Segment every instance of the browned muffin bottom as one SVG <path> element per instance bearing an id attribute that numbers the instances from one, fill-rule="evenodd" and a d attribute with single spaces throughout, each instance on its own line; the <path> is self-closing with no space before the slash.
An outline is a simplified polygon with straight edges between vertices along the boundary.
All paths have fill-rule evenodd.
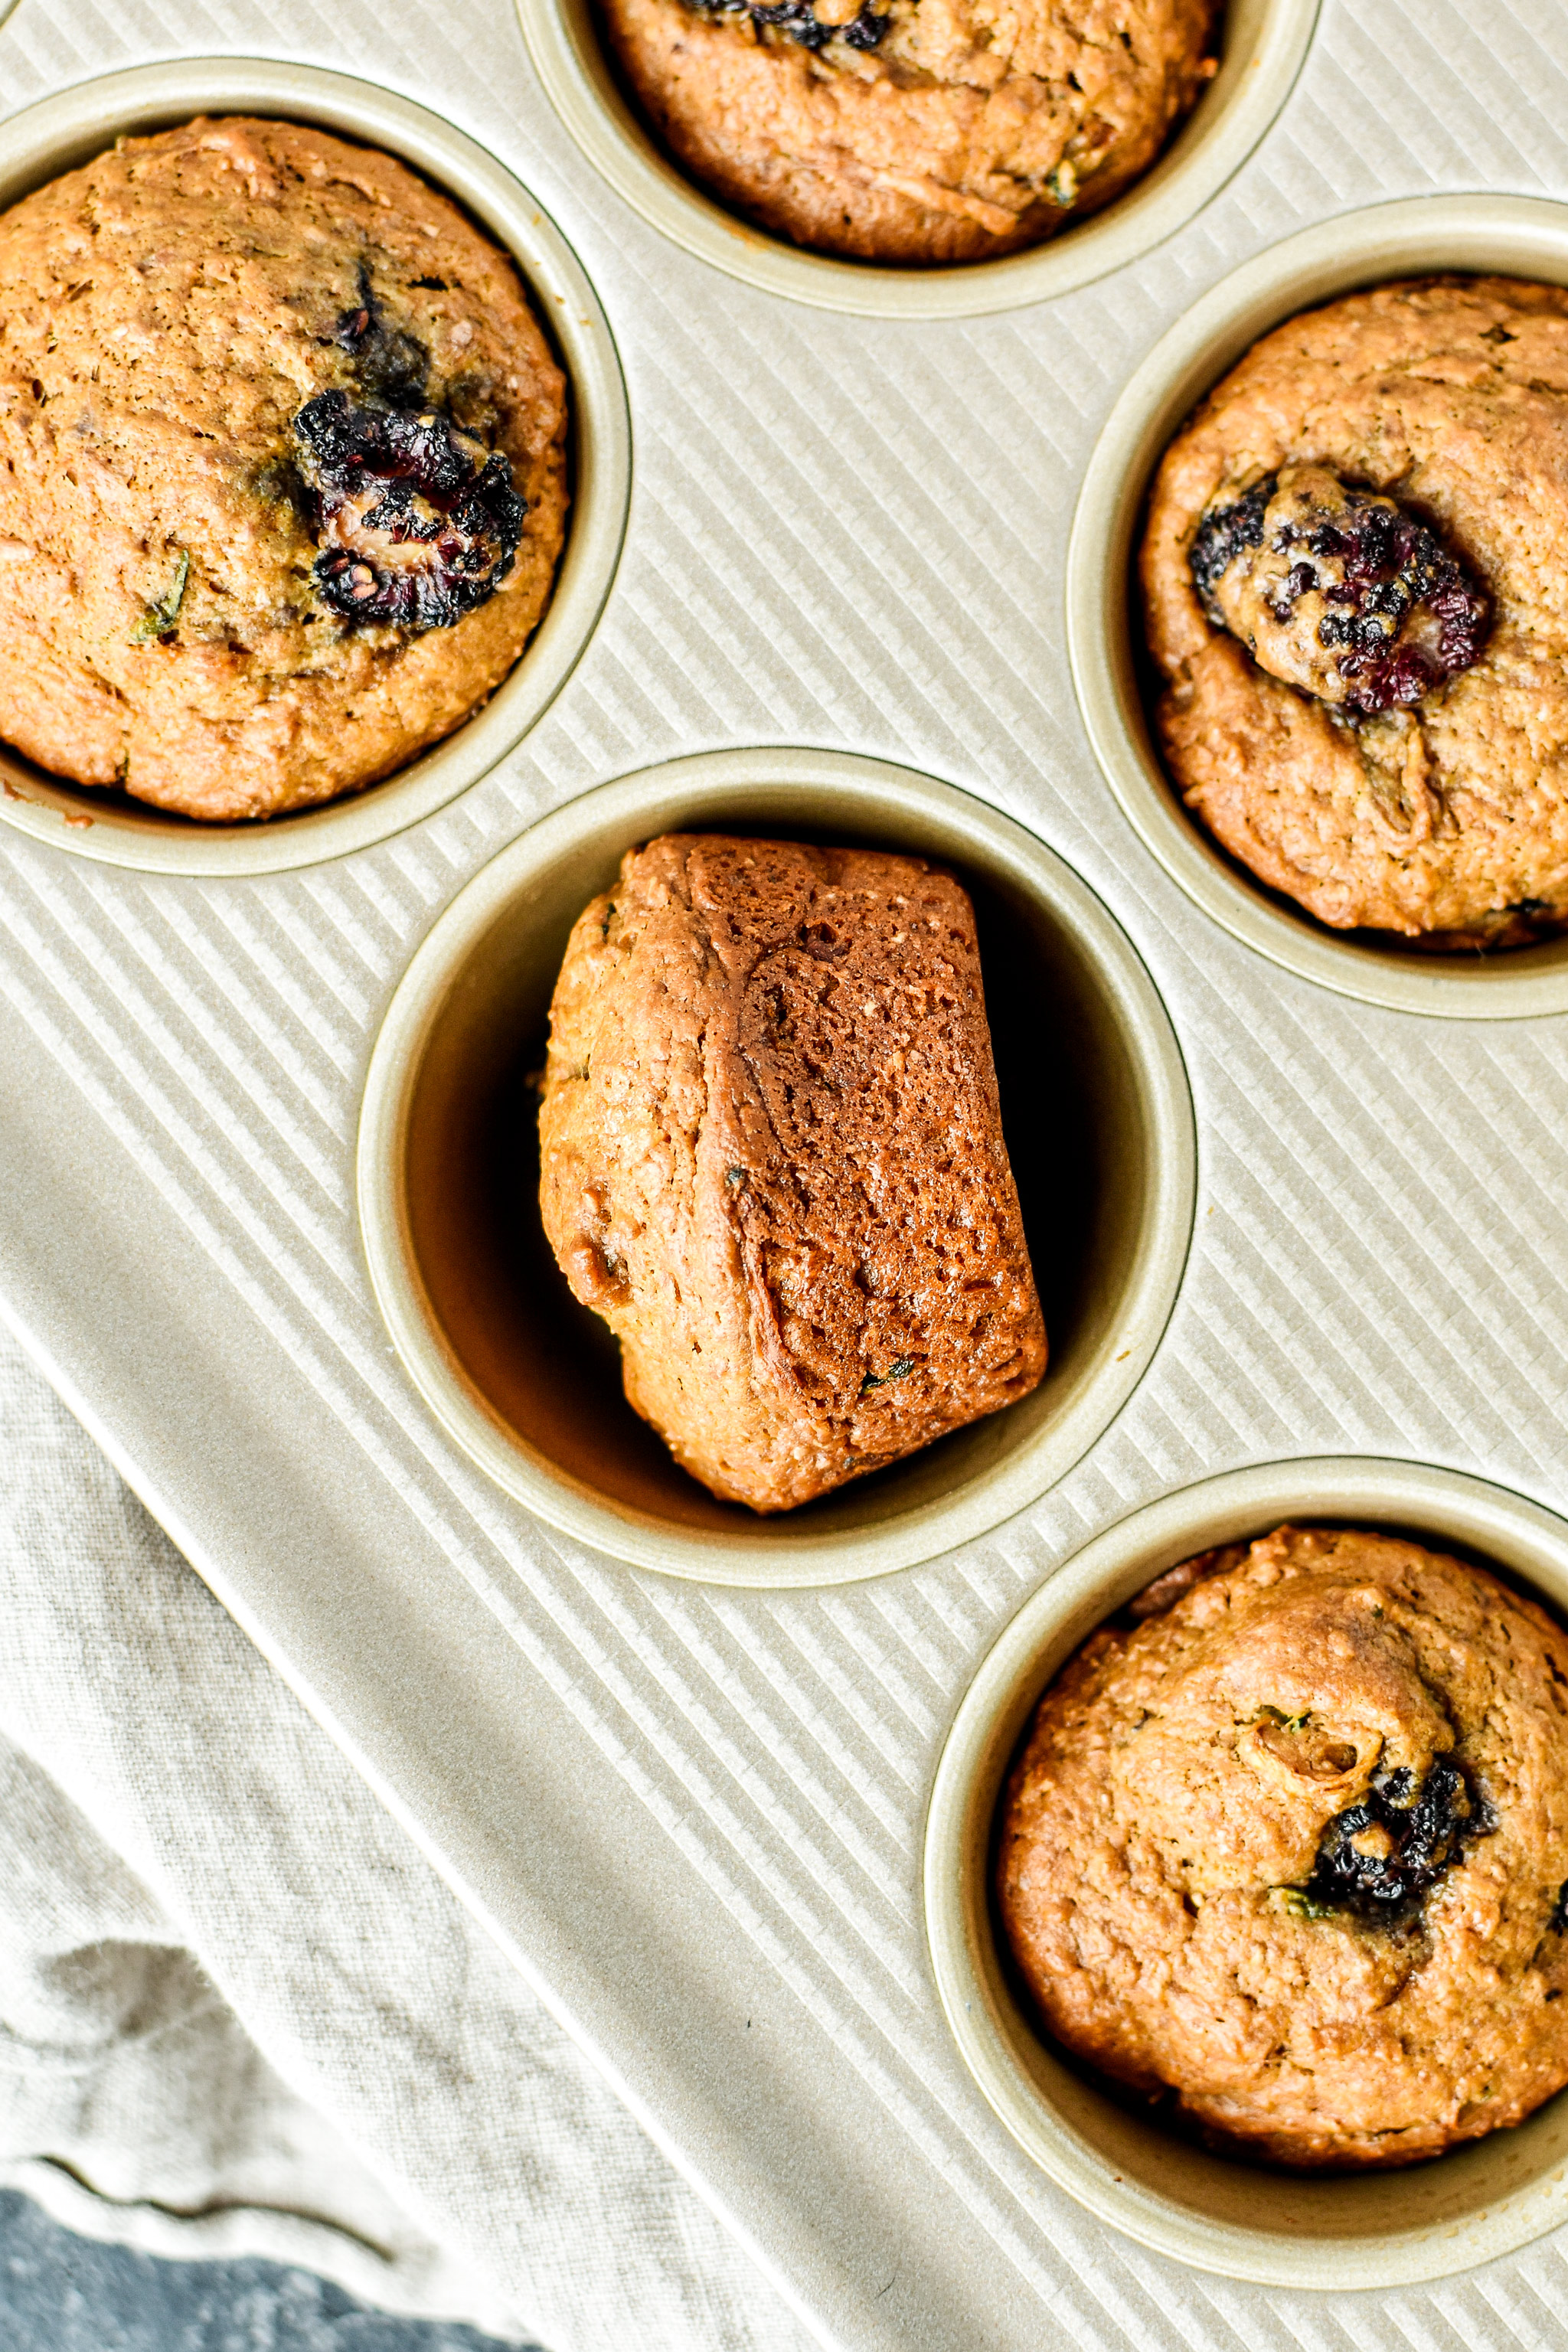
<path id="1" fill-rule="evenodd" d="M 1068 2049 L 1140 2093 L 1173 2092 L 1177 2109 L 1222 2146 L 1289 2166 L 1323 2168 L 1403 2165 L 1522 2119 L 1568 2079 L 1568 1635 L 1541 1609 L 1476 1568 L 1378 1534 L 1282 1528 L 1262 1540 L 1187 1562 L 1084 1644 L 1044 1695 L 1005 1797 L 997 1887 L 1013 1950 L 1047 2026 Z"/>
<path id="2" fill-rule="evenodd" d="M 1568 290 L 1507 279 L 1445 278 L 1389 285 L 1294 319 L 1258 342 L 1212 393 L 1166 452 L 1153 488 L 1142 561 L 1149 643 L 1163 684 L 1156 716 L 1166 764 L 1188 807 L 1246 867 L 1332 927 L 1377 929 L 1438 950 L 1520 945 L 1568 923 Z"/>
<path id="3" fill-rule="evenodd" d="M 565 391 L 512 265 L 447 201 L 393 158 L 289 122 L 232 119 L 127 140 L 0 215 L 0 733 L 46 770 L 209 820 L 265 816 L 323 801 L 387 774 L 456 726 L 505 678 L 545 609 L 563 535 Z"/>
<path id="4" fill-rule="evenodd" d="M 601 0 L 606 34 L 642 108 L 674 155 L 721 200 L 775 234 L 825 252 L 894 264 L 948 264 L 982 259 L 1040 242 L 1073 218 L 1106 205 L 1150 166 L 1213 72 L 1216 0 L 1089 0 L 1075 8 L 1048 0 L 999 7 L 995 0 Z"/>
<path id="5" fill-rule="evenodd" d="M 555 991 L 541 1120 L 542 1223 L 576 1297 L 603 1316 L 620 1341 L 626 1396 L 685 1467 L 716 1494 L 766 1512 L 792 1508 L 1029 1393 L 1044 1372 L 1046 1337 L 1002 1129 L 972 907 L 956 880 L 918 859 L 877 852 L 698 835 L 667 835 L 626 856 L 616 887 L 587 907 L 574 929 Z"/>

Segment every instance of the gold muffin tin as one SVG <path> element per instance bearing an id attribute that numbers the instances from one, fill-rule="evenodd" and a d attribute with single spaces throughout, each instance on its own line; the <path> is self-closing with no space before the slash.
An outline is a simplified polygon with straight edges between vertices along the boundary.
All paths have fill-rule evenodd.
<path id="1" fill-rule="evenodd" d="M 753 288 L 832 311 L 904 320 L 954 320 L 1006 310 L 1061 296 L 1132 261 L 1180 228 L 1226 184 L 1263 137 L 1289 94 L 1312 37 L 1320 0 L 1228 0 L 1219 72 L 1156 165 L 1110 205 L 1033 250 L 969 266 L 925 269 L 887 268 L 809 253 L 756 229 L 712 200 L 668 157 L 629 101 L 597 30 L 593 0 L 515 0 L 534 68 L 563 123 L 595 168 L 649 224 L 688 252 Z"/>
<path id="2" fill-rule="evenodd" d="M 1154 1357 L 1185 1270 L 1197 1171 L 1192 1106 L 1175 1031 L 1142 960 L 1097 894 L 1023 824 L 928 774 L 843 752 L 766 749 L 669 761 L 585 793 L 531 825 L 462 887 L 408 962 L 371 1051 L 357 1140 L 357 1202 L 373 1297 L 419 1400 L 421 1455 L 455 1491 L 475 1465 L 497 1493 L 602 1557 L 714 1585 L 796 1588 L 883 1576 L 979 1540 L 1037 1500 L 1103 1436 Z M 1031 1081 L 1044 1100 L 1065 1077 L 1103 1191 L 1062 1225 L 1079 1278 L 1051 1305 L 1052 1369 L 1037 1397 L 805 1512 L 766 1523 L 718 1504 L 679 1474 L 621 1402 L 617 1374 L 543 1261 L 518 1124 L 566 929 L 634 842 L 693 824 L 846 835 L 947 859 L 978 887 L 989 990 L 1021 978 L 1062 1021 L 1042 1030 Z M 1090 2210 L 1148 2247 L 1229 2277 L 1300 2289 L 1409 2285 L 1495 2258 L 1568 2220 L 1568 2096 L 1509 2132 L 1405 2173 L 1314 2182 L 1212 2158 L 1130 2114 L 1055 2056 L 1021 2010 L 997 1946 L 989 1897 L 991 1830 L 1008 1761 L 1039 1690 L 1092 1626 L 1174 1559 L 1291 1517 L 1362 1520 L 1470 1548 L 1568 1608 L 1568 1527 L 1537 1505 L 1457 1472 L 1348 1455 L 1234 1470 L 1135 1510 L 1048 1576 L 998 1641 L 963 1697 L 938 1766 L 924 1836 L 924 1894 L 931 1972 L 958 2053 L 993 2110 L 1037 2166 Z M 262 825 L 203 827 L 60 783 L 0 752 L 0 817 L 34 843 L 152 875 L 264 877 L 370 848 L 445 806 L 515 751 L 567 679 L 608 598 L 628 510 L 631 446 L 625 389 L 606 316 L 571 247 L 516 177 L 427 108 L 335 70 L 237 57 L 140 66 L 47 98 L 4 126 L 0 205 L 112 141 L 205 111 L 277 112 L 387 148 L 454 194 L 515 256 L 572 378 L 576 469 L 571 532 L 552 604 L 516 672 L 475 719 L 395 778 L 326 808 Z M 1328 932 L 1243 877 L 1184 816 L 1152 756 L 1134 659 L 1127 583 L 1151 467 L 1189 406 L 1271 324 L 1353 286 L 1415 270 L 1496 269 L 1568 282 L 1568 207 L 1515 196 L 1449 195 L 1384 204 L 1317 225 L 1250 259 L 1193 305 L 1130 376 L 1090 461 L 1072 531 L 1066 597 L 1074 677 L 1095 752 L 1134 831 L 1204 915 L 1289 974 L 1374 1006 L 1426 1014 L 1515 1015 L 1568 1010 L 1568 943 L 1442 964 Z M 1317 0 L 1231 0 L 1223 70 L 1163 162 L 1115 205 L 1034 252 L 958 270 L 889 271 L 795 251 L 726 215 L 671 167 L 628 107 L 596 41 L 588 0 L 516 0 L 531 57 L 563 124 L 605 184 L 667 239 L 758 294 L 878 322 L 971 320 L 1063 296 L 1133 262 L 1190 223 L 1270 130 L 1312 39 Z M 414 1725 L 438 1760 L 444 1726 L 420 1717 L 428 1624 L 410 1607 L 420 1637 L 401 1647 L 367 1606 L 341 1654 L 319 1625 L 297 1680 L 335 1689 L 338 1702 L 383 1642 L 390 1721 L 355 1737 L 410 1822 L 445 1824 L 438 1761 L 408 1764 Z M 260 1636 L 276 1592 L 240 1559 L 224 1591 Z M 466 1885 L 503 1916 L 510 1884 L 473 1834 Z M 554 1858 L 575 1899 L 595 1857 L 585 1848 Z M 1102 1480 L 1074 1492 L 1080 1513 L 1117 1492 L 1110 1456 Z M 1022 1059 L 1004 1053 L 1004 1107 L 1013 1127 Z M 966 2119 L 942 2150 L 959 2167 L 981 2142 Z M 489 1843 L 510 1855 L 516 1789 Z M 804 2168 L 809 2135 L 779 2145 Z M 973 1622 L 979 1582 L 952 1609 Z M 408 1407 L 377 1389 L 389 1423 Z"/>
<path id="3" fill-rule="evenodd" d="M 1141 961 L 1100 899 L 1034 835 L 973 797 L 910 771 L 840 752 L 774 750 L 699 754 L 600 787 L 541 821 L 480 871 L 444 912 L 403 977 L 371 1057 L 356 1157 L 361 1227 L 375 1297 L 406 1370 L 451 1436 L 495 1482 L 552 1525 L 617 1559 L 721 1584 L 797 1587 L 880 1575 L 933 1558 L 993 1528 L 1031 1502 L 1093 1444 L 1139 1381 L 1164 1328 L 1185 1261 L 1193 1214 L 1196 1157 L 1190 1097 L 1173 1031 Z M 613 880 L 625 851 L 664 831 L 735 830 L 786 837 L 841 837 L 924 855 L 954 866 L 974 892 L 1005 1115 L 1050 1336 L 1051 1363 L 1034 1395 L 807 1507 L 765 1519 L 707 1495 L 623 1402 L 615 1343 L 567 1292 L 544 1244 L 537 1209 L 537 1162 L 514 1129 L 531 1109 L 526 1067 L 542 1060 L 550 998 L 573 920 Z M 1052 1172 L 1079 1169 L 1091 1189 L 1044 1190 Z"/>
<path id="4" fill-rule="evenodd" d="M 104 863 L 164 874 L 237 877 L 283 872 L 362 850 L 434 814 L 488 773 L 540 719 L 569 677 L 600 615 L 620 556 L 630 484 L 630 425 L 618 359 L 605 311 L 571 247 L 524 186 L 474 142 L 434 113 L 374 84 L 303 65 L 227 57 L 146 65 L 80 83 L 6 122 L 0 155 L 0 208 L 93 157 L 121 136 L 144 134 L 205 113 L 247 113 L 314 123 L 395 154 L 449 193 L 516 258 L 535 310 L 564 367 L 570 386 L 572 493 L 566 541 L 552 601 L 519 663 L 488 702 L 456 731 L 384 782 L 318 808 L 261 823 L 205 824 L 48 775 L 0 744 L 0 820 L 39 840 Z"/>
<path id="5" fill-rule="evenodd" d="M 1351 1456 L 1301 1459 L 1234 1470 L 1170 1495 L 1111 1526 L 1058 1570 L 1006 1626 L 964 1695 L 936 1769 L 924 1838 L 925 1912 L 931 1967 L 947 2020 L 971 2073 L 1001 2120 L 1038 2165 L 1089 2209 L 1143 2244 L 1231 2278 L 1307 2288 L 1385 2286 L 1440 2278 L 1513 2251 L 1568 2220 L 1568 2095 L 1560 2094 L 1523 2124 L 1399 2171 L 1312 2179 L 1215 2155 L 1149 2119 L 1058 2055 L 1032 2023 L 1004 1952 L 994 1904 L 994 1822 L 1012 1760 L 1039 1696 L 1086 1636 L 1165 1570 L 1207 1549 L 1262 1535 L 1283 1522 L 1384 1527 L 1435 1547 L 1465 1549 L 1527 1587 L 1561 1618 L 1568 1614 L 1568 1524 L 1531 1502 L 1474 1477 L 1427 1465 Z"/>

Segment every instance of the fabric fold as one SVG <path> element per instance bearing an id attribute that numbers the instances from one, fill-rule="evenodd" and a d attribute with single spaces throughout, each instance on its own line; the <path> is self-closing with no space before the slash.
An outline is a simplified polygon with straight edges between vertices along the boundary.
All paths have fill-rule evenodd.
<path id="1" fill-rule="evenodd" d="M 159 2253 L 252 2252 L 317 2270 L 384 2309 L 452 2319 L 568 2352 L 803 2352 L 815 2341 L 602 2082 L 165 1537 L 10 1339 L 0 1337 L 0 2184 L 24 2188 L 68 2226 Z"/>

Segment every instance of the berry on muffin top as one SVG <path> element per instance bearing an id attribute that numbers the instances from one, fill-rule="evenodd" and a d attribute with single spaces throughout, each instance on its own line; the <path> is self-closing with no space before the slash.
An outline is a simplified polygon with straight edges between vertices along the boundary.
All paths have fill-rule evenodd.
<path id="1" fill-rule="evenodd" d="M 1209 48 L 1218 10 L 1212 0 L 601 0 L 606 34 L 646 115 L 675 156 L 720 198 L 773 233 L 826 252 L 886 263 L 929 265 L 979 260 L 1041 242 L 1074 216 L 1100 208 L 1147 170 L 1216 68 Z"/>
<path id="2" fill-rule="evenodd" d="M 1160 2095 L 1217 2143 L 1289 2165 L 1322 2168 L 1405 2164 L 1521 2119 L 1567 2083 L 1568 1634 L 1540 1608 L 1479 1567 L 1371 1531 L 1289 1528 L 1185 1563 L 1084 1644 L 1042 1697 L 1004 1802 L 997 1885 L 1012 1948 L 1047 2029 L 1070 2049 L 1121 2082 Z"/>
<path id="3" fill-rule="evenodd" d="M 128 140 L 0 215 L 0 732 L 44 769 L 207 820 L 267 816 L 322 802 L 387 774 L 460 723 L 515 664 L 547 604 L 565 528 L 565 390 L 512 264 L 446 198 L 391 157 L 287 121 L 229 119 Z"/>
<path id="4" fill-rule="evenodd" d="M 1521 945 L 1568 924 L 1568 290 L 1515 280 L 1454 277 L 1384 285 L 1290 320 L 1262 339 L 1215 387 L 1169 446 L 1153 483 L 1141 559 L 1149 644 L 1161 683 L 1155 716 L 1166 768 L 1188 808 L 1244 867 L 1328 925 L 1394 933 L 1426 950 L 1447 950 Z"/>

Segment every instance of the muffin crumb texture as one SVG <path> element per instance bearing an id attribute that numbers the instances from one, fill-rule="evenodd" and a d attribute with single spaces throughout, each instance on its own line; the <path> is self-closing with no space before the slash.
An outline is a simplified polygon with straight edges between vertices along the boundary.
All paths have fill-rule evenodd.
<path id="1" fill-rule="evenodd" d="M 798 1506 L 1029 1393 L 1046 1366 L 1046 1336 L 1003 1134 L 972 907 L 956 880 L 917 859 L 878 852 L 700 835 L 667 835 L 626 856 L 616 889 L 589 905 L 574 927 L 556 988 L 540 1119 L 543 1227 L 576 1297 L 602 1316 L 620 1340 L 626 1396 L 686 1469 L 719 1496 L 769 1513 Z"/>
<path id="2" fill-rule="evenodd" d="M 893 264 L 950 264 L 978 260 L 1041 242 L 1075 216 L 1100 209 L 1148 169 L 1216 67 L 1209 50 L 1217 14 L 1212 0 L 1093 0 L 1073 9 L 1045 0 L 1000 8 L 989 0 L 602 0 L 605 32 L 647 117 L 677 158 L 718 197 L 774 234 L 831 254 Z"/>
<path id="3" fill-rule="evenodd" d="M 1524 2118 L 1568 2081 L 1568 1635 L 1541 1609 L 1479 1569 L 1380 1534 L 1289 1528 L 1174 1570 L 1079 1650 L 1042 1698 L 1005 1798 L 997 1884 L 1006 1932 L 1045 2024 L 1068 2049 L 1124 2084 L 1173 2107 L 1218 2147 L 1289 2166 L 1321 2169 L 1404 2165 Z"/>
<path id="4" fill-rule="evenodd" d="M 0 733 L 46 771 L 210 821 L 264 817 L 320 803 L 387 775 L 456 727 L 506 677 L 546 606 L 564 532 L 564 387 L 511 264 L 443 196 L 391 157 L 290 122 L 226 118 L 126 141 L 0 215 Z"/>
<path id="5" fill-rule="evenodd" d="M 1166 764 L 1188 807 L 1244 866 L 1331 927 L 1381 930 L 1436 950 L 1521 946 L 1568 924 L 1568 290 L 1507 279 L 1451 278 L 1392 284 L 1296 318 L 1259 341 L 1210 394 L 1167 451 L 1154 483 L 1142 562 L 1150 647 L 1163 685 L 1155 714 Z"/>

